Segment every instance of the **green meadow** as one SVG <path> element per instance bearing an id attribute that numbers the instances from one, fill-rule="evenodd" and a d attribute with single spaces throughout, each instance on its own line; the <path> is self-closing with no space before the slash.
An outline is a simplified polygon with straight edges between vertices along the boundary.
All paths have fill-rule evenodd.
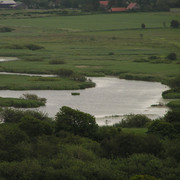
<path id="1" fill-rule="evenodd" d="M 87 76 L 100 76 L 111 75 L 127 79 L 133 79 L 151 81 L 160 81 L 165 83 L 177 76 L 180 72 L 180 30 L 171 28 L 170 25 L 171 20 L 175 19 L 180 21 L 180 14 L 167 12 L 149 13 L 129 13 L 107 14 L 98 14 L 70 16 L 50 15 L 44 11 L 43 17 L 36 16 L 37 11 L 31 12 L 33 17 L 25 15 L 25 11 L 19 11 L 9 10 L 0 12 L 1 20 L 0 26 L 15 29 L 11 32 L 0 32 L 0 57 L 9 56 L 18 57 L 19 61 L 3 62 L 0 63 L 0 72 L 16 72 L 41 74 L 55 74 L 56 70 L 63 69 L 72 70 L 74 73 Z M 176 53 L 178 59 L 174 60 L 166 59 L 169 53 Z M 55 85 L 48 85 L 50 83 L 47 79 L 46 86 L 41 86 L 45 89 L 48 89 L 47 85 L 53 88 L 51 89 L 56 89 L 56 81 L 52 81 Z M 26 48 L 31 45 L 42 47 L 34 50 Z M 0 75 L 1 86 L 6 87 L 2 79 L 4 76 Z M 65 89 L 78 89 L 70 84 L 69 88 L 65 87 Z M 147 27 L 144 29 L 140 28 L 142 23 Z M 18 87 L 21 81 L 17 81 L 15 86 Z M 70 80 L 62 78 L 62 83 Z M 7 88 L 13 89 L 13 87 L 6 86 Z M 5 19 L 3 14 L 6 14 Z M 54 61 L 56 63 L 50 63 Z M 64 63 L 58 63 L 59 61 Z"/>

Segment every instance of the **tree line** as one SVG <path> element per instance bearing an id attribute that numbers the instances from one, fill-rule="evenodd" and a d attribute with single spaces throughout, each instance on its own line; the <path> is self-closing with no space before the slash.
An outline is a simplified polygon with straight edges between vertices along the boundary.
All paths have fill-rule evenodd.
<path id="1" fill-rule="evenodd" d="M 0 126 L 0 179 L 17 180 L 35 180 L 48 179 L 57 180 L 55 179 L 74 180 L 80 179 L 87 180 L 95 179 L 124 180 L 178 180 L 180 176 L 180 133 L 179 129 L 180 125 L 180 112 L 175 110 L 169 112 L 164 118 L 151 121 L 146 117 L 142 115 L 129 116 L 121 123 L 111 126 L 103 126 L 101 127 L 96 124 L 95 119 L 92 115 L 64 106 L 60 110 L 56 115 L 54 119 L 50 118 L 44 113 L 33 111 L 24 111 L 12 109 L 0 109 L 0 117 L 3 122 Z M 141 134 L 123 132 L 123 128 L 135 127 L 137 128 L 148 127 L 147 133 Z"/>
<path id="2" fill-rule="evenodd" d="M 16 0 L 22 2 L 29 8 L 34 8 L 36 9 L 43 8 L 47 9 L 52 8 L 76 8 L 80 9 L 84 11 L 95 11 L 102 10 L 100 7 L 99 0 Z M 134 2 L 138 3 L 139 7 L 140 5 L 140 10 L 146 11 L 159 10 L 167 10 L 170 8 L 175 8 L 180 7 L 180 1 L 178 0 L 128 0 L 130 1 L 124 0 L 109 0 L 109 8 L 113 6 L 120 7 L 127 7 L 129 3 Z"/>

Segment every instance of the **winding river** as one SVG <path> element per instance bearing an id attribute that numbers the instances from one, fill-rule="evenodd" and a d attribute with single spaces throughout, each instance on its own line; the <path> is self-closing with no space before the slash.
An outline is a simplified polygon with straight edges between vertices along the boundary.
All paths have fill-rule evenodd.
<path id="1" fill-rule="evenodd" d="M 43 97 L 47 99 L 47 103 L 46 106 L 37 109 L 48 114 L 50 117 L 54 117 L 57 112 L 58 112 L 60 107 L 64 106 L 68 106 L 91 114 L 95 116 L 96 120 L 99 125 L 104 125 L 106 124 L 111 125 L 118 122 L 122 119 L 123 115 L 132 114 L 144 114 L 148 116 L 152 119 L 163 116 L 167 112 L 168 108 L 166 107 L 151 107 L 152 104 L 167 103 L 162 99 L 161 94 L 163 91 L 168 89 L 168 87 L 157 82 L 133 81 L 126 80 L 110 77 L 92 77 L 92 81 L 96 83 L 96 87 L 83 90 L 75 90 L 77 91 L 69 90 L 60 91 L 54 90 L 36 90 L 20 91 L 4 90 L 0 90 L 0 97 L 19 97 L 25 93 L 29 93 L 38 95 L 39 97 Z M 73 92 L 78 92 L 81 94 L 78 96 L 72 96 L 71 93 Z"/>

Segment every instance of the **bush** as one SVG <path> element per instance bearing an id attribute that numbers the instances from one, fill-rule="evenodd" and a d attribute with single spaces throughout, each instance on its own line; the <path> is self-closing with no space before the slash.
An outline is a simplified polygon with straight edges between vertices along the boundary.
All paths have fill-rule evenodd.
<path id="1" fill-rule="evenodd" d="M 169 82 L 171 83 L 169 83 L 172 88 L 176 88 L 180 89 L 180 75 L 177 76 L 173 79 Z"/>
<path id="2" fill-rule="evenodd" d="M 57 130 L 58 131 L 63 130 L 74 133 L 76 135 L 78 135 L 92 138 L 93 137 L 96 135 L 98 126 L 96 123 L 95 118 L 89 114 L 82 112 L 78 110 L 75 110 L 69 107 L 63 106 L 60 110 L 56 115 L 55 120 L 56 118 Z"/>
<path id="3" fill-rule="evenodd" d="M 47 121 L 42 121 L 31 116 L 24 116 L 20 121 L 19 125 L 20 129 L 26 132 L 28 136 L 32 137 L 42 135 L 42 134 L 51 135 L 53 131 L 53 126 L 51 126 L 51 123 Z"/>
<path id="4" fill-rule="evenodd" d="M 151 125 L 150 125 L 148 129 L 148 133 L 157 135 L 161 137 L 162 138 L 175 138 L 176 136 L 176 131 L 174 127 L 171 123 L 159 120 L 154 120 L 156 121 L 153 121 Z"/>
<path id="5" fill-rule="evenodd" d="M 49 64 L 64 64 L 66 63 L 62 60 L 51 60 L 50 59 Z"/>
<path id="6" fill-rule="evenodd" d="M 175 20 L 172 20 L 171 23 L 171 27 L 174 28 L 178 28 L 180 24 L 179 21 Z"/>
<path id="7" fill-rule="evenodd" d="M 5 108 L 4 110 L 0 112 L 2 114 L 0 114 L 4 122 L 12 123 L 16 123 L 20 122 L 21 118 L 22 118 L 27 115 L 28 117 L 29 115 L 37 119 L 42 120 L 51 120 L 47 115 L 42 113 L 42 112 L 28 110 L 26 111 L 18 110 L 9 108 Z"/>
<path id="8" fill-rule="evenodd" d="M 145 29 L 145 24 L 143 22 L 141 25 L 142 30 L 143 29 Z"/>
<path id="9" fill-rule="evenodd" d="M 172 123 L 176 122 L 180 122 L 180 112 L 178 111 L 173 111 L 175 110 L 171 111 L 168 111 L 164 118 L 167 122 Z"/>
<path id="10" fill-rule="evenodd" d="M 5 48 L 16 49 L 23 49 L 36 50 L 43 49 L 44 47 L 34 44 L 24 44 L 26 45 L 18 44 L 13 44 L 8 46 Z"/>
<path id="11" fill-rule="evenodd" d="M 176 60 L 177 58 L 176 53 L 170 53 L 169 55 L 168 53 L 167 59 L 172 60 Z"/>
<path id="12" fill-rule="evenodd" d="M 11 32 L 15 29 L 9 27 L 0 27 L 0 32 Z"/>
<path id="13" fill-rule="evenodd" d="M 134 127 L 139 128 L 145 127 L 147 123 L 151 121 L 151 120 L 144 115 L 136 114 L 138 115 L 129 115 L 125 118 L 123 118 L 121 122 L 119 124 L 121 127 L 126 128 L 130 128 Z"/>
<path id="14" fill-rule="evenodd" d="M 148 135 L 149 136 L 141 135 L 137 135 L 130 133 L 120 133 L 115 136 L 113 136 L 109 138 L 104 139 L 101 144 L 103 149 L 104 149 L 105 155 L 107 157 L 122 157 L 124 158 L 135 153 L 146 153 L 150 154 L 157 155 L 161 154 L 162 150 L 162 145 L 160 141 L 157 137 Z"/>
<path id="15" fill-rule="evenodd" d="M 108 55 L 114 55 L 114 53 L 113 52 L 109 52 Z"/>
<path id="16" fill-rule="evenodd" d="M 65 77 L 71 77 L 72 76 L 74 72 L 72 70 L 64 69 L 60 69 L 55 72 L 58 76 Z"/>
<path id="17" fill-rule="evenodd" d="M 43 47 L 38 45 L 32 44 L 27 44 L 25 45 L 24 46 L 24 47 L 30 50 L 37 50 L 45 48 Z"/>

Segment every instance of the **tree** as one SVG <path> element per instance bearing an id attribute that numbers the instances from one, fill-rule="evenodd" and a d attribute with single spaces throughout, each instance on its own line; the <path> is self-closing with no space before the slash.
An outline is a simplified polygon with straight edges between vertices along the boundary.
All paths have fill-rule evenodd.
<path id="1" fill-rule="evenodd" d="M 28 115 L 30 116 L 25 116 L 22 118 L 20 123 L 19 124 L 20 129 L 24 131 L 31 137 L 42 135 L 42 134 L 51 135 L 53 131 L 53 123 L 52 123 L 49 121 L 44 121 L 37 119 L 32 116 Z"/>
<path id="2" fill-rule="evenodd" d="M 169 55 L 168 53 L 167 59 L 172 60 L 176 60 L 177 58 L 176 53 L 170 53 Z"/>
<path id="3" fill-rule="evenodd" d="M 56 118 L 57 131 L 63 130 L 71 132 L 75 134 L 76 135 L 78 135 L 92 138 L 93 137 L 94 137 L 97 131 L 98 127 L 98 126 L 95 121 L 95 119 L 92 115 L 82 112 L 78 110 L 75 110 L 69 107 L 63 106 L 60 110 L 56 115 L 55 120 Z"/>
<path id="4" fill-rule="evenodd" d="M 142 30 L 143 29 L 145 29 L 145 24 L 143 22 L 141 25 Z"/>
<path id="5" fill-rule="evenodd" d="M 174 28 L 178 28 L 180 24 L 179 21 L 175 20 L 172 20 L 171 23 L 171 27 Z"/>
<path id="6" fill-rule="evenodd" d="M 148 129 L 148 133 L 151 133 L 159 136 L 163 138 L 172 138 L 176 137 L 176 131 L 174 127 L 171 123 L 159 120 L 154 120 L 156 121 L 153 121 L 151 125 L 150 125 Z"/>

